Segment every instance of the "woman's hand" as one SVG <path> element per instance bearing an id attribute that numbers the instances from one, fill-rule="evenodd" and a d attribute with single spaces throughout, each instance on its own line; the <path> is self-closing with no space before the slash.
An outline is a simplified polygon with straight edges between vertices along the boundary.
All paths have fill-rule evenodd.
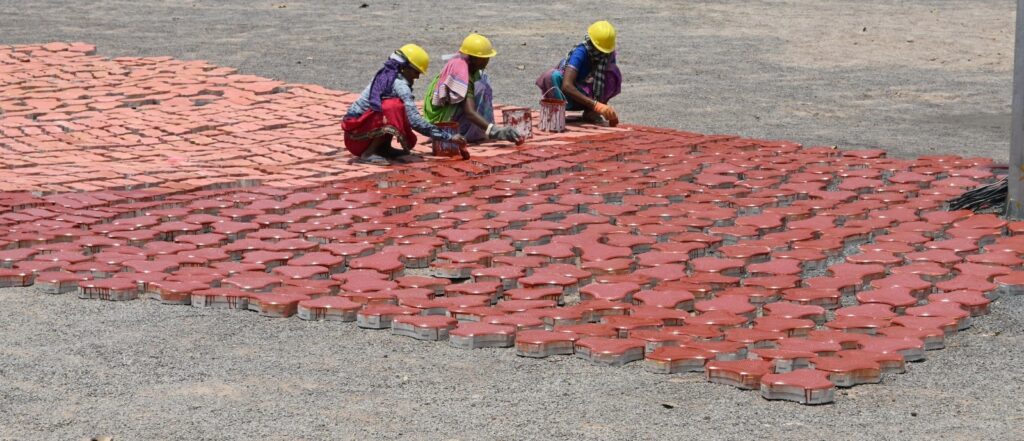
<path id="1" fill-rule="evenodd" d="M 595 102 L 594 107 L 594 111 L 602 115 L 609 123 L 609 125 L 613 127 L 617 125 L 619 121 L 616 113 L 613 107 L 609 105 L 598 102 Z"/>

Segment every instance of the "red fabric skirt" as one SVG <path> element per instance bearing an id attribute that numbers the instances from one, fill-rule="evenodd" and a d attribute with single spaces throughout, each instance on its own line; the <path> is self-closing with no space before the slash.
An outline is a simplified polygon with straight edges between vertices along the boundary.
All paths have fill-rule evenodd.
<path id="1" fill-rule="evenodd" d="M 398 98 L 382 99 L 381 112 L 370 110 L 358 117 L 344 119 L 341 124 L 344 134 L 344 143 L 347 150 L 355 156 L 361 156 L 373 141 L 381 137 L 386 137 L 385 145 L 390 145 L 392 137 L 397 138 L 401 147 L 406 150 L 411 150 L 417 141 L 416 136 L 408 120 L 402 100 Z"/>

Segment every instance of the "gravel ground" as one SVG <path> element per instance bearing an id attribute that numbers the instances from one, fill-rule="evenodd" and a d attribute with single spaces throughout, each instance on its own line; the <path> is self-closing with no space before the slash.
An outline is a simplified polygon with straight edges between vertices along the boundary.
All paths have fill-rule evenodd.
<path id="1" fill-rule="evenodd" d="M 1021 393 L 1024 370 L 1024 298 L 1006 298 L 994 304 L 992 313 L 903 374 L 841 392 L 833 406 L 811 407 L 762 400 L 758 394 L 706 383 L 699 375 L 664 376 L 646 373 L 638 363 L 621 368 L 597 367 L 575 358 L 520 359 L 509 350 L 464 351 L 339 324 L 267 319 L 248 313 L 165 306 L 149 301 L 114 303 L 77 300 L 73 295 L 48 296 L 31 289 L 3 289 L 0 300 L 0 439 L 71 439 L 108 433 L 120 439 L 627 439 L 703 438 L 884 439 L 1024 439 Z M 601 2 L 601 6 L 563 2 L 445 2 L 448 7 L 470 11 L 441 25 L 426 23 L 434 2 L 353 2 L 151 1 L 35 2 L 0 1 L 0 44 L 72 40 L 96 42 L 102 55 L 168 55 L 188 59 L 206 59 L 255 74 L 358 91 L 390 50 L 409 40 L 420 42 L 436 56 L 453 49 L 469 29 L 490 34 L 501 53 L 492 66 L 498 101 L 527 105 L 535 102 L 533 79 L 578 40 L 587 22 L 605 16 L 618 25 L 627 88 L 615 102 L 625 122 L 850 147 L 882 147 L 899 156 L 946 153 L 1007 158 L 1013 2 L 981 1 L 828 2 L 810 1 L 677 3 L 652 1 Z"/>
<path id="2" fill-rule="evenodd" d="M 757 393 L 706 383 L 700 374 L 662 375 L 647 373 L 638 362 L 619 368 L 596 366 L 571 356 L 538 360 L 517 358 L 511 350 L 458 350 L 441 343 L 426 343 L 380 331 L 359 330 L 352 324 L 306 322 L 296 319 L 268 319 L 249 313 L 161 305 L 154 301 L 118 303 L 80 300 L 73 295 L 50 296 L 31 289 L 0 289 L 0 313 L 0 439 L 72 439 L 91 434 L 115 434 L 120 439 L 655 439 L 695 436 L 712 439 L 745 439 L 755 433 L 767 439 L 1021 439 L 1024 347 L 1024 297 L 1004 298 L 970 330 L 948 340 L 945 350 L 928 352 L 929 360 L 909 365 L 907 374 L 885 377 L 883 383 L 841 390 L 834 405 L 811 407 L 762 400 Z"/>

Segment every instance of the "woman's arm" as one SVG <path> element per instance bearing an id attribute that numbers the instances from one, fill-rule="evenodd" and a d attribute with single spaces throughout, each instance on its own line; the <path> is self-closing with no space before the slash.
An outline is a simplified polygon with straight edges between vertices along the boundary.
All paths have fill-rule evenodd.
<path id="1" fill-rule="evenodd" d="M 486 130 L 489 124 L 476 110 L 476 100 L 471 92 L 462 102 L 463 110 L 468 119 L 476 126 L 482 130 Z"/>
<path id="2" fill-rule="evenodd" d="M 564 70 L 563 79 L 561 87 L 563 94 L 575 102 L 594 111 L 598 101 L 589 98 L 578 89 L 575 84 L 578 72 L 571 66 L 567 66 Z"/>

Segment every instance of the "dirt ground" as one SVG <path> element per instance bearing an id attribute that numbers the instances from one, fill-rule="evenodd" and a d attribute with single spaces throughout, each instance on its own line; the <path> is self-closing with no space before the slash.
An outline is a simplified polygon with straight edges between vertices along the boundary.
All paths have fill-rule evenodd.
<path id="1" fill-rule="evenodd" d="M 47 297 L 32 289 L 4 289 L 0 299 L 0 439 L 71 439 L 109 433 L 120 439 L 659 439 L 674 437 L 721 439 L 1023 439 L 1024 298 L 1001 299 L 971 330 L 952 339 L 904 375 L 886 377 L 882 384 L 843 390 L 834 405 L 814 407 L 764 401 L 755 393 L 707 383 L 699 375 L 665 376 L 646 373 L 638 363 L 621 368 L 599 368 L 576 358 L 522 359 L 507 350 L 463 351 L 338 324 L 266 319 L 250 314 L 157 305 L 153 302 L 105 303 L 82 301 L 71 295 Z M 28 2 L 0 1 L 0 44 L 63 40 L 93 42 L 105 56 L 168 56 L 209 61 L 259 75 L 347 90 L 361 90 L 389 52 L 407 41 L 419 42 L 434 55 L 433 71 L 469 30 L 490 35 L 499 52 L 490 69 L 498 102 L 534 106 L 539 93 L 532 81 L 582 38 L 587 23 L 606 17 L 620 29 L 620 62 L 626 81 L 622 95 L 613 102 L 625 122 L 704 132 L 793 140 L 809 145 L 886 148 L 894 155 L 956 154 L 1007 159 L 1013 35 L 1012 1 L 765 1 L 692 3 L 657 1 L 560 2 L 443 2 L 445 20 L 431 21 L 441 3 L 422 1 L 116 1 L 74 2 L 39 0 Z"/>

